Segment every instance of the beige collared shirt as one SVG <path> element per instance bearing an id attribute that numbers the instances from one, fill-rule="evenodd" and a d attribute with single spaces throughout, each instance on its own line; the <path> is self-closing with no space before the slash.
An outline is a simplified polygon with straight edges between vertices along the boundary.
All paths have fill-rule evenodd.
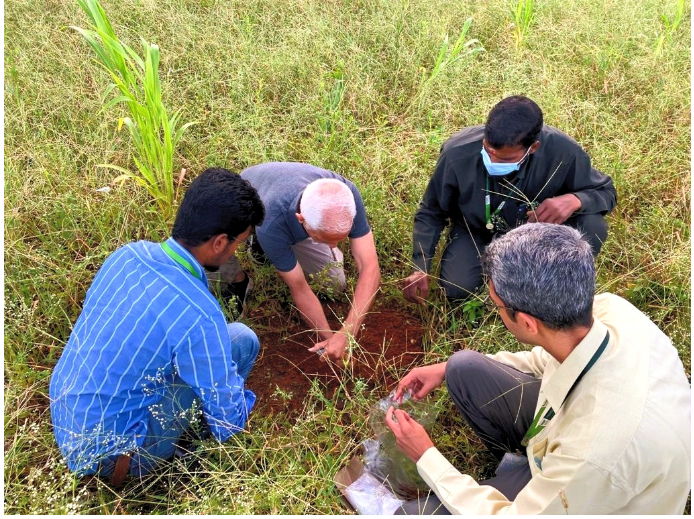
<path id="1" fill-rule="evenodd" d="M 669 340 L 644 314 L 620 297 L 607 293 L 596 296 L 594 304 L 594 323 L 588 334 L 561 365 L 540 346 L 521 353 L 501 352 L 490 357 L 542 379 L 536 412 L 547 402 L 557 414 L 529 443 L 526 450 L 533 478 L 512 502 L 492 486 L 478 484 L 472 477 L 459 473 L 434 446 L 427 450 L 417 463 L 418 471 L 450 512 L 461 514 L 682 514 L 690 488 L 691 449 L 690 387 L 677 352 Z M 611 337 L 604 352 L 571 392 L 571 387 L 600 345 L 608 330 Z"/>

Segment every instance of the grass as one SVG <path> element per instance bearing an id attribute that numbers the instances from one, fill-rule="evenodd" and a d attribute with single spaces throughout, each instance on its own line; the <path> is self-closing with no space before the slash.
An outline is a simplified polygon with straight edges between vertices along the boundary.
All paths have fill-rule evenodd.
<path id="1" fill-rule="evenodd" d="M 458 62 L 467 58 L 472 58 L 475 54 L 485 51 L 478 39 L 467 39 L 473 21 L 472 17 L 465 20 L 458 36 L 451 46 L 449 42 L 448 34 L 445 35 L 436 55 L 433 65 L 429 71 L 422 70 L 422 78 L 418 94 L 415 98 L 414 102 L 420 104 L 422 100 L 437 78 Z"/>
<path id="2" fill-rule="evenodd" d="M 663 45 L 672 38 L 673 34 L 678 30 L 685 16 L 686 5 L 685 4 L 685 0 L 677 0 L 673 14 L 662 14 L 660 18 L 662 23 L 662 30 L 656 41 L 655 51 L 658 54 L 662 53 Z"/>
<path id="3" fill-rule="evenodd" d="M 511 13 L 513 21 L 513 29 L 517 49 L 522 46 L 530 29 L 530 27 L 534 21 L 536 16 L 535 9 L 535 0 L 514 0 L 511 5 Z"/>
<path id="4" fill-rule="evenodd" d="M 600 289 L 623 295 L 651 317 L 672 339 L 690 372 L 690 110 L 689 69 L 688 8 L 660 48 L 657 43 L 665 28 L 661 15 L 677 13 L 677 2 L 544 0 L 520 48 L 509 30 L 508 0 L 448 2 L 441 0 L 361 0 L 357 2 L 176 0 L 151 1 L 116 0 L 103 2 L 115 31 L 125 42 L 154 41 L 162 48 L 160 70 L 162 104 L 181 110 L 181 119 L 200 121 L 186 131 L 172 156 L 173 169 L 198 173 L 211 164 L 236 170 L 266 160 L 301 160 L 341 172 L 360 187 L 375 234 L 384 280 L 378 303 L 403 306 L 396 283 L 412 269 L 409 261 L 412 218 L 444 140 L 462 126 L 482 123 L 490 107 L 505 95 L 523 93 L 537 100 L 549 123 L 564 130 L 586 147 L 596 167 L 614 177 L 619 204 L 609 219 L 610 235 L 598 260 Z M 131 182 L 115 187 L 109 194 L 95 191 L 111 182 L 113 174 L 97 166 L 106 163 L 130 169 L 129 139 L 102 110 L 102 95 L 108 77 L 94 65 L 92 52 L 72 27 L 90 23 L 76 4 L 54 0 L 13 0 L 5 6 L 5 505 L 6 513 L 348 513 L 331 479 L 370 433 L 365 423 L 370 406 L 393 389 L 346 376 L 342 393 L 332 401 L 315 385 L 299 418 L 252 416 L 248 432 L 221 446 L 203 441 L 196 466 L 180 462 L 116 492 L 98 482 L 76 482 L 59 461 L 47 408 L 48 378 L 79 312 L 87 287 L 106 256 L 121 244 L 138 239 L 163 240 L 171 220 L 151 203 L 148 195 Z M 412 309 L 429 330 L 425 343 L 430 361 L 442 360 L 463 345 L 483 352 L 518 347 L 498 319 L 473 304 L 460 311 L 447 308 L 437 294 L 428 308 Z M 488 472 L 489 460 L 474 435 L 461 424 L 448 399 L 442 398 L 433 438 L 460 468 L 478 477 Z M 282 317 L 287 293 L 269 270 L 258 271 L 254 304 Z M 422 78 L 430 78 L 447 33 L 458 36 L 471 18 L 464 41 L 477 40 L 486 52 L 440 60 L 439 74 L 423 88 Z"/>

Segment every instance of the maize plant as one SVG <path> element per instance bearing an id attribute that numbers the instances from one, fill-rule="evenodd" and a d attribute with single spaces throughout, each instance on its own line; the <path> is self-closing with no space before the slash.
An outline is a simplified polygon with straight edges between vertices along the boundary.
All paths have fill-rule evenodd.
<path id="1" fill-rule="evenodd" d="M 129 116 L 118 118 L 118 129 L 127 128 L 134 148 L 133 160 L 137 173 L 133 173 L 125 168 L 111 164 L 100 165 L 123 173 L 116 180 L 130 179 L 147 189 L 167 218 L 172 215 L 176 195 L 173 177 L 173 155 L 182 135 L 192 122 L 180 125 L 180 109 L 169 117 L 163 103 L 159 70 L 160 54 L 159 47 L 142 39 L 143 56 L 139 55 L 131 48 L 119 40 L 99 0 L 77 0 L 80 7 L 88 16 L 93 25 L 88 29 L 73 26 L 85 39 L 96 55 L 96 62 L 106 70 L 111 80 L 104 103 L 104 110 L 123 103 L 129 111 Z M 107 101 L 109 95 L 115 91 L 116 96 Z"/>

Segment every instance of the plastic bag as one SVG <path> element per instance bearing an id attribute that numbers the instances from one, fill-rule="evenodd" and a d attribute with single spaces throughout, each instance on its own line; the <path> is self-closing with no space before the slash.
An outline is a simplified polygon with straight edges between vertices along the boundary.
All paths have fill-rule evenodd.
<path id="1" fill-rule="evenodd" d="M 429 488 L 417 471 L 415 463 L 411 460 L 397 447 L 394 436 L 385 423 L 385 415 L 390 406 L 403 409 L 426 429 L 429 430 L 436 420 L 437 411 L 434 405 L 425 401 L 417 402 L 411 400 L 411 394 L 408 390 L 403 396 L 401 403 L 394 400 L 395 392 L 391 393 L 388 397 L 380 400 L 371 410 L 369 416 L 369 422 L 375 436 L 362 442 L 365 470 L 392 490 L 395 495 L 404 499 L 416 499 L 420 493 L 428 492 Z"/>
<path id="2" fill-rule="evenodd" d="M 350 503 L 360 515 L 394 515 L 395 511 L 405 502 L 397 498 L 385 485 L 379 481 L 370 472 L 364 472 L 357 480 L 344 489 L 345 496 Z"/>

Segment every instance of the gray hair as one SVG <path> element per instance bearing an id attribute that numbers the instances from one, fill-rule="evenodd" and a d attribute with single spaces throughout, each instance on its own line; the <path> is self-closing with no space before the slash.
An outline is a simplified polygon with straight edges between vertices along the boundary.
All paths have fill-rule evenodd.
<path id="1" fill-rule="evenodd" d="M 493 283 L 495 292 L 505 304 L 515 310 L 527 313 L 539 319 L 551 329 L 563 329 L 589 325 L 592 321 L 592 308 L 595 291 L 595 266 L 591 246 L 576 229 L 563 225 L 544 223 L 529 223 L 514 229 L 491 243 L 483 255 L 483 270 Z"/>
<path id="2" fill-rule="evenodd" d="M 356 206 L 353 193 L 347 185 L 337 179 L 332 178 L 328 179 L 320 179 L 312 182 L 305 188 L 301 198 L 299 210 L 309 228 L 326 232 L 341 234 L 346 234 L 351 230 L 356 212 Z"/>

